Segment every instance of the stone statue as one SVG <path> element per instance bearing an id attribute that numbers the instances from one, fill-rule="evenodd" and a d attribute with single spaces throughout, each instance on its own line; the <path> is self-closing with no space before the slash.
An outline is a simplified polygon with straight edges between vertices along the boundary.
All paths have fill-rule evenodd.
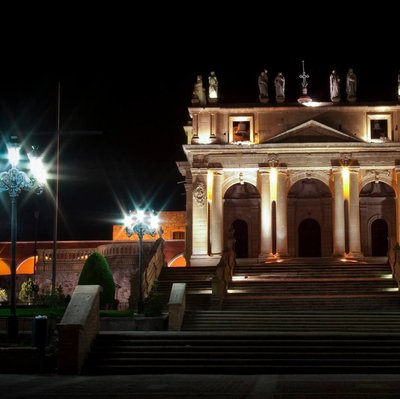
<path id="1" fill-rule="evenodd" d="M 346 86 L 347 100 L 352 102 L 356 101 L 357 80 L 357 78 L 351 67 L 347 73 Z"/>
<path id="2" fill-rule="evenodd" d="M 192 103 L 193 104 L 205 105 L 206 104 L 206 100 L 205 89 L 203 86 L 203 82 L 202 77 L 201 75 L 197 75 L 197 80 L 194 86 L 193 92 Z"/>
<path id="3" fill-rule="evenodd" d="M 340 80 L 339 75 L 335 72 L 337 71 L 333 70 L 330 76 L 330 98 L 332 102 L 339 102 L 340 100 Z"/>
<path id="4" fill-rule="evenodd" d="M 208 90 L 208 97 L 210 102 L 214 102 L 218 101 L 218 81 L 214 71 L 213 73 L 213 70 L 208 78 L 209 87 Z"/>
<path id="5" fill-rule="evenodd" d="M 265 68 L 260 74 L 258 78 L 259 96 L 260 103 L 261 102 L 267 102 L 269 101 L 268 90 L 268 79 L 267 72 L 268 72 Z"/>
<path id="6" fill-rule="evenodd" d="M 275 85 L 276 97 L 277 102 L 283 102 L 285 99 L 285 79 L 282 73 L 280 72 L 279 72 L 274 81 Z"/>
<path id="7" fill-rule="evenodd" d="M 400 102 L 400 72 L 399 70 L 398 79 L 398 99 Z"/>

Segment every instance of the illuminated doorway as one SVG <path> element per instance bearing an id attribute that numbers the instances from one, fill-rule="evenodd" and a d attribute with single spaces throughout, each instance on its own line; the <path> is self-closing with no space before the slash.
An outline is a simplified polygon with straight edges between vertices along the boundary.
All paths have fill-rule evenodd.
<path id="1" fill-rule="evenodd" d="M 236 258 L 248 258 L 248 227 L 246 222 L 242 220 L 235 220 L 232 225 L 233 230 L 234 229 L 235 246 Z"/>
<path id="2" fill-rule="evenodd" d="M 309 218 L 303 220 L 300 224 L 298 228 L 299 257 L 321 257 L 321 229 L 319 224 L 316 220 Z"/>
<path id="3" fill-rule="evenodd" d="M 388 226 L 386 222 L 382 219 L 376 219 L 371 226 L 371 252 L 372 256 L 387 256 L 388 246 Z"/>
<path id="4" fill-rule="evenodd" d="M 223 217 L 224 229 L 224 243 L 227 245 L 231 232 L 232 227 L 236 231 L 237 249 L 239 253 L 236 257 L 257 258 L 260 252 L 260 194 L 257 187 L 249 183 L 245 182 L 242 184 L 235 184 L 228 188 L 224 196 L 224 213 Z"/>

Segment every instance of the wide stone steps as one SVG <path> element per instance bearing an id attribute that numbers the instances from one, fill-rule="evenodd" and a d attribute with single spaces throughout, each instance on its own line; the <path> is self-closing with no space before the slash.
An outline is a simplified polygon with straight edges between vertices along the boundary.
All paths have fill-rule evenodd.
<path id="1" fill-rule="evenodd" d="M 237 311 L 206 311 L 186 312 L 185 315 L 182 330 L 187 331 L 250 331 L 282 333 L 286 332 L 309 333 L 329 332 L 376 333 L 396 333 L 400 332 L 400 312 L 373 313 L 373 312 L 364 313 L 356 312 L 343 313 L 333 312 L 329 313 L 317 312 L 294 312 L 290 313 L 276 312 L 246 311 L 235 310 Z"/>
<path id="2" fill-rule="evenodd" d="M 377 334 L 369 336 L 365 334 L 337 334 L 327 333 L 317 336 L 313 334 L 290 334 L 284 335 L 243 333 L 176 333 L 161 332 L 157 333 L 102 333 L 98 334 L 94 347 L 85 365 L 84 374 L 183 373 L 238 373 L 242 374 L 255 373 L 320 373 L 349 372 L 360 373 L 381 372 L 392 373 L 400 366 L 400 334 Z"/>
<path id="3" fill-rule="evenodd" d="M 261 310 L 289 312 L 294 311 L 322 311 L 327 312 L 338 311 L 400 311 L 400 298 L 397 282 L 393 279 L 389 265 L 383 263 L 379 264 L 372 264 L 365 262 L 352 263 L 328 260 L 315 259 L 311 261 L 305 260 L 285 261 L 281 263 L 277 263 L 250 265 L 239 265 L 235 268 L 232 281 L 222 307 L 223 310 Z"/>
<path id="4" fill-rule="evenodd" d="M 241 310 L 261 310 L 287 312 L 296 311 L 319 311 L 330 312 L 334 311 L 338 312 L 358 310 L 364 312 L 396 312 L 400 310 L 400 298 L 398 294 L 393 293 L 393 295 L 384 294 L 382 295 L 370 295 L 366 296 L 358 295 L 352 295 L 350 298 L 349 295 L 325 295 L 324 297 L 318 296 L 313 297 L 309 295 L 304 297 L 298 296 L 265 296 L 265 295 L 241 297 L 240 296 L 230 297 L 224 302 L 223 309 L 228 311 Z"/>

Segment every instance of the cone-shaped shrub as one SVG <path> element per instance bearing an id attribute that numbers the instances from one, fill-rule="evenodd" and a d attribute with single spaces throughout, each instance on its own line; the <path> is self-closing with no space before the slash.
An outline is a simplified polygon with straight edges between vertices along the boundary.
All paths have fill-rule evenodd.
<path id="1" fill-rule="evenodd" d="M 115 293 L 115 286 L 112 274 L 107 261 L 104 256 L 96 252 L 89 256 L 84 265 L 79 278 L 78 285 L 100 285 L 104 289 L 100 295 L 100 308 L 105 309 L 107 305 L 111 306 L 113 304 Z"/>

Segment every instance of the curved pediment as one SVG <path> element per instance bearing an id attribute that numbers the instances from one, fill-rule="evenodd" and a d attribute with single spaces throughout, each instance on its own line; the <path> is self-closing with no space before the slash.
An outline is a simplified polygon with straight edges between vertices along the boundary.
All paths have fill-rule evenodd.
<path id="1" fill-rule="evenodd" d="M 332 142 L 362 142 L 362 140 L 355 136 L 340 131 L 323 124 L 314 120 L 310 120 L 276 135 L 265 141 L 265 143 L 309 143 Z"/>

